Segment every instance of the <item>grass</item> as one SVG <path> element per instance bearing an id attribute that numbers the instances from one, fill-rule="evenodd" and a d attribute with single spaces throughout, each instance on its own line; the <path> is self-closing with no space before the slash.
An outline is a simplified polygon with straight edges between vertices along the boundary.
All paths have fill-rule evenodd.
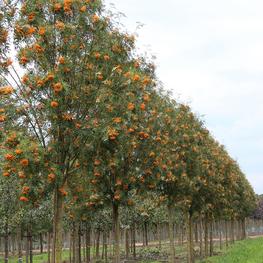
<path id="1" fill-rule="evenodd" d="M 212 257 L 207 259 L 203 261 L 200 262 L 205 263 L 263 263 L 263 238 L 256 238 L 254 239 L 248 239 L 243 241 L 239 241 L 237 242 L 228 249 L 223 251 L 221 255 Z"/>
<path id="2" fill-rule="evenodd" d="M 33 258 L 33 262 L 36 263 L 40 263 L 47 262 L 48 258 L 48 257 L 47 253 L 44 253 L 40 255 L 34 255 Z M 15 257 L 10 256 L 9 259 L 8 263 L 17 263 L 19 258 Z M 63 251 L 63 260 L 67 260 L 69 257 L 69 251 Z M 1 256 L 0 261 L 0 263 L 4 263 L 4 260 Z M 23 262 L 25 262 L 25 257 L 23 257 Z"/>

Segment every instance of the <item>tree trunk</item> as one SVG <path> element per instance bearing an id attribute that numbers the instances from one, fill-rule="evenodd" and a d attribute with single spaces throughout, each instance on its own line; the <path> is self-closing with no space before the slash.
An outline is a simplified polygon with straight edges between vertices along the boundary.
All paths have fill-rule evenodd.
<path id="1" fill-rule="evenodd" d="M 30 263 L 33 263 L 33 248 L 32 237 L 32 233 L 31 228 L 30 226 L 28 233 L 29 250 L 29 255 Z"/>
<path id="2" fill-rule="evenodd" d="M 73 221 L 72 237 L 72 261 L 73 263 L 77 263 L 77 238 L 76 223 L 74 222 Z"/>
<path id="3" fill-rule="evenodd" d="M 145 240 L 145 244 L 147 248 L 148 245 L 148 232 L 147 221 L 144 222 L 144 226 Z"/>
<path id="4" fill-rule="evenodd" d="M 4 244 L 4 258 L 5 256 L 4 261 L 6 263 L 8 263 L 9 257 L 9 235 L 8 231 L 9 233 L 9 227 L 7 222 L 5 225 L 5 229 Z"/>
<path id="5" fill-rule="evenodd" d="M 168 216 L 169 232 L 168 230 L 169 238 L 170 251 L 170 255 L 169 262 L 171 263 L 175 263 L 175 250 L 174 243 L 173 226 L 173 210 L 171 205 L 169 205 L 167 206 L 168 212 Z"/>
<path id="6" fill-rule="evenodd" d="M 86 226 L 86 234 L 85 232 L 86 240 L 86 263 L 90 263 L 91 257 L 90 248 L 91 250 L 91 230 L 90 226 Z"/>
<path id="7" fill-rule="evenodd" d="M 98 261 L 99 257 L 100 245 L 100 230 L 98 230 L 97 233 L 96 248 L 96 258 Z"/>
<path id="8" fill-rule="evenodd" d="M 162 242 L 161 229 L 161 224 L 159 224 L 157 225 L 158 237 L 159 244 L 159 248 L 160 250 L 162 246 Z"/>
<path id="9" fill-rule="evenodd" d="M 193 263 L 194 261 L 194 256 L 193 239 L 193 228 L 192 215 L 189 213 L 186 214 L 187 226 L 187 241 L 188 259 L 187 263 Z"/>
<path id="10" fill-rule="evenodd" d="M 69 237 L 70 235 L 69 248 L 69 263 L 72 263 L 72 234 L 70 230 Z"/>
<path id="11" fill-rule="evenodd" d="M 16 250 L 16 241 L 15 237 L 17 236 L 13 235 L 11 236 L 12 246 L 12 254 L 14 257 Z"/>
<path id="12" fill-rule="evenodd" d="M 246 218 L 242 218 L 241 223 L 241 230 L 242 228 L 241 232 L 242 230 L 241 239 L 243 240 L 247 238 L 246 227 Z"/>
<path id="13" fill-rule="evenodd" d="M 129 256 L 129 251 L 130 253 L 129 248 L 129 229 L 125 229 L 125 246 L 126 250 L 125 248 L 126 252 L 126 258 L 130 257 Z"/>
<path id="14" fill-rule="evenodd" d="M 39 236 L 40 244 L 40 254 L 44 253 L 43 252 L 43 236 L 41 232 Z"/>
<path id="15" fill-rule="evenodd" d="M 29 245 L 28 238 L 28 234 L 26 231 L 26 237 L 25 242 L 26 242 L 25 246 L 26 254 L 26 263 L 30 262 L 29 261 Z"/>
<path id="16" fill-rule="evenodd" d="M 77 258 L 76 262 L 79 263 L 81 263 L 81 225 L 79 222 L 77 225 L 77 250 L 76 252 Z"/>
<path id="17" fill-rule="evenodd" d="M 18 263 L 22 263 L 23 259 L 22 258 L 22 237 L 21 226 L 19 226 L 17 230 L 17 240 L 18 244 L 17 242 L 18 246 Z"/>
<path id="18" fill-rule="evenodd" d="M 59 191 L 58 187 L 55 191 L 54 196 L 54 210 L 53 229 L 53 235 L 52 254 L 52 263 L 62 263 L 62 230 L 63 208 L 63 198 Z"/>
<path id="19" fill-rule="evenodd" d="M 133 247 L 133 258 L 136 259 L 136 227 L 134 222 L 132 228 L 133 235 L 132 233 L 133 243 L 132 241 Z"/>
<path id="20" fill-rule="evenodd" d="M 103 234 L 103 242 L 102 240 L 103 244 L 102 257 L 102 260 L 103 258 L 106 263 L 107 261 L 107 233 L 104 229 Z"/>
<path id="21" fill-rule="evenodd" d="M 228 223 L 226 219 L 225 221 L 225 237 L 226 247 L 228 247 Z"/>
<path id="22" fill-rule="evenodd" d="M 207 216 L 205 216 L 204 221 L 204 235 L 205 251 L 205 257 L 208 257 L 208 221 Z"/>
<path id="23" fill-rule="evenodd" d="M 209 237 L 210 235 L 210 252 L 209 250 L 210 257 L 213 256 L 213 221 L 211 220 L 209 224 L 210 230 Z"/>
<path id="24" fill-rule="evenodd" d="M 221 219 L 218 223 L 219 237 L 220 245 L 220 249 L 221 251 L 223 247 L 222 244 L 222 222 Z"/>
<path id="25" fill-rule="evenodd" d="M 113 223 L 114 241 L 114 258 L 113 262 L 116 263 L 120 263 L 120 231 L 119 216 L 118 205 L 119 204 L 113 203 Z"/>
<path id="26" fill-rule="evenodd" d="M 49 230 L 48 235 L 48 239 L 47 244 L 48 242 L 47 246 L 48 254 L 48 263 L 52 262 L 51 261 L 51 252 L 50 254 L 51 250 L 50 252 L 51 246 L 51 233 Z"/>
<path id="27" fill-rule="evenodd" d="M 231 239 L 231 243 L 234 243 L 235 239 L 234 228 L 235 228 L 234 224 L 234 220 L 232 218 L 230 223 L 231 225 L 230 229 Z"/>
<path id="28" fill-rule="evenodd" d="M 203 228 L 202 223 L 202 219 L 200 216 L 199 227 L 199 231 L 200 245 L 200 256 L 202 259 L 203 255 Z"/>

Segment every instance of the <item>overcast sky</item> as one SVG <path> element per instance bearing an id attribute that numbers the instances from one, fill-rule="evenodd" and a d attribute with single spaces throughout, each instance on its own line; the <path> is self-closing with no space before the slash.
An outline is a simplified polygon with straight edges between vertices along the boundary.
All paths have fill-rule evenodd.
<path id="1" fill-rule="evenodd" d="M 184 102 L 188 102 L 196 113 L 203 116 L 207 126 L 215 137 L 225 146 L 233 158 L 237 160 L 257 193 L 263 193 L 263 88 L 263 4 L 262 0 L 222 0 L 218 1 L 200 0 L 106 0 L 106 5 L 113 3 L 118 11 L 123 12 L 126 16 L 121 21 L 130 32 L 135 32 L 138 22 L 144 24 L 143 28 L 139 30 L 138 46 L 141 51 L 147 51 L 157 57 L 156 61 L 158 76 L 163 83 L 165 88 L 173 91 L 174 96 Z"/>

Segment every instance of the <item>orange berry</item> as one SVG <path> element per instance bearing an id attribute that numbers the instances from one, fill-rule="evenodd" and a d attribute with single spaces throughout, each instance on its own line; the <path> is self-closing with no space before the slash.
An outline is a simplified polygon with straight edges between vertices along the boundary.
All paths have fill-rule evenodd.
<path id="1" fill-rule="evenodd" d="M 62 56 L 60 56 L 58 60 L 59 63 L 61 64 L 65 64 L 65 58 Z"/>
<path id="2" fill-rule="evenodd" d="M 27 159 L 22 159 L 20 162 L 21 165 L 25 167 L 29 165 L 29 160 Z"/>
<path id="3" fill-rule="evenodd" d="M 104 59 L 105 61 L 109 61 L 110 60 L 110 56 L 108 55 L 104 55 Z"/>
<path id="4" fill-rule="evenodd" d="M 94 14 L 96 15 L 93 15 L 92 20 L 93 23 L 97 23 L 100 19 L 98 15 Z"/>
<path id="5" fill-rule="evenodd" d="M 86 6 L 82 6 L 80 9 L 80 12 L 86 12 L 87 8 Z"/>
<path id="6" fill-rule="evenodd" d="M 44 27 L 39 27 L 38 33 L 40 34 L 38 35 L 44 35 L 46 31 L 46 28 Z"/>
<path id="7" fill-rule="evenodd" d="M 59 82 L 53 85 L 54 92 L 55 91 L 57 93 L 61 91 L 62 91 L 63 88 L 62 83 Z"/>
<path id="8" fill-rule="evenodd" d="M 94 165 L 97 166 L 101 164 L 101 161 L 97 159 L 94 161 Z"/>
<path id="9" fill-rule="evenodd" d="M 133 103 L 128 103 L 128 110 L 132 110 L 130 111 L 134 110 L 135 106 Z"/>
<path id="10" fill-rule="evenodd" d="M 54 80 L 54 74 L 49 73 L 47 76 L 47 80 L 50 81 Z"/>
<path id="11" fill-rule="evenodd" d="M 28 62 L 28 58 L 24 56 L 23 55 L 20 59 L 20 63 L 23 65 L 27 64 Z"/>
<path id="12" fill-rule="evenodd" d="M 6 154 L 5 157 L 6 160 L 11 161 L 15 159 L 14 155 L 12 154 Z"/>
<path id="13" fill-rule="evenodd" d="M 19 173 L 18 171 L 18 177 L 21 179 L 27 178 L 26 177 L 24 173 L 25 172 L 20 171 Z"/>
<path id="14" fill-rule="evenodd" d="M 20 201 L 24 202 L 28 202 L 29 200 L 27 197 L 23 196 L 21 196 L 20 199 Z"/>
<path id="15" fill-rule="evenodd" d="M 20 149 L 16 149 L 15 152 L 18 156 L 19 155 L 23 153 L 24 152 Z"/>
<path id="16" fill-rule="evenodd" d="M 30 189 L 30 187 L 26 186 L 25 185 L 22 189 L 22 193 L 26 195 L 27 194 L 29 193 Z"/>
<path id="17" fill-rule="evenodd" d="M 53 101 L 50 103 L 51 107 L 56 108 L 58 107 L 59 103 L 55 101 Z"/>
<path id="18" fill-rule="evenodd" d="M 51 182 L 55 180 L 56 175 L 54 173 L 50 173 L 48 176 L 48 180 Z"/>
<path id="19" fill-rule="evenodd" d="M 9 177 L 10 175 L 10 173 L 8 172 L 4 172 L 3 175 L 5 177 Z"/>
<path id="20" fill-rule="evenodd" d="M 55 13 L 56 12 L 57 12 L 61 10 L 62 6 L 60 3 L 56 3 L 54 6 Z"/>
<path id="21" fill-rule="evenodd" d="M 29 27 L 27 31 L 28 36 L 29 35 L 33 35 L 31 34 L 35 33 L 36 30 L 35 27 Z"/>
<path id="22" fill-rule="evenodd" d="M 35 13 L 30 13 L 28 16 L 28 21 L 31 22 L 35 19 Z"/>
<path id="23" fill-rule="evenodd" d="M 59 21 L 57 21 L 55 25 L 56 28 L 60 30 L 64 30 L 65 28 L 65 24 L 63 22 Z"/>
<path id="24" fill-rule="evenodd" d="M 1 115 L 0 118 L 0 122 L 4 122 L 6 119 L 6 117 Z"/>
<path id="25" fill-rule="evenodd" d="M 142 110 L 145 110 L 146 106 L 143 102 L 140 106 L 141 111 Z"/>
<path id="26" fill-rule="evenodd" d="M 22 80 L 21 80 L 23 84 L 26 84 L 29 80 L 29 79 L 28 75 L 24 75 L 22 78 Z"/>
<path id="27" fill-rule="evenodd" d="M 99 59 L 101 56 L 102 55 L 98 52 L 94 52 L 96 53 L 94 55 L 96 59 Z"/>
<path id="28" fill-rule="evenodd" d="M 62 196 L 67 196 L 68 194 L 66 190 L 62 187 L 63 188 L 59 188 L 59 191 Z"/>
<path id="29" fill-rule="evenodd" d="M 123 120 L 119 117 L 115 117 L 117 118 L 113 118 L 113 122 L 116 123 L 121 123 L 122 121 Z"/>
<path id="30" fill-rule="evenodd" d="M 133 80 L 135 81 L 139 81 L 140 79 L 140 77 L 137 73 L 135 76 L 134 74 Z"/>

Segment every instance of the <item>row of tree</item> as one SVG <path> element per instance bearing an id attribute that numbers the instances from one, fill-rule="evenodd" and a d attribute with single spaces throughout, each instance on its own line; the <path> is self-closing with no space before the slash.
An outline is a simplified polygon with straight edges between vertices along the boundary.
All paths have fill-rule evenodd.
<path id="1" fill-rule="evenodd" d="M 159 205 L 166 208 L 169 225 L 170 251 L 170 262 L 175 262 L 173 226 L 173 215 L 175 208 L 180 210 L 188 227 L 188 260 L 193 263 L 193 219 L 198 218 L 210 221 L 227 219 L 244 221 L 253 208 L 255 200 L 254 192 L 238 165 L 228 154 L 224 147 L 213 138 L 200 119 L 191 111 L 190 107 L 176 102 L 162 90 L 155 75 L 155 66 L 149 59 L 136 53 L 134 36 L 125 32 L 116 21 L 115 16 L 106 10 L 100 0 L 24 0 L 6 0 L 0 4 L 0 74 L 1 175 L 1 198 L 5 201 L 1 207 L 1 216 L 6 236 L 10 231 L 10 227 L 15 221 L 20 228 L 16 233 L 26 232 L 30 242 L 34 217 L 38 219 L 36 229 L 48 224 L 53 236 L 51 263 L 62 263 L 63 231 L 63 217 L 77 225 L 90 221 L 106 207 L 111 207 L 114 238 L 114 262 L 120 262 L 120 207 L 128 207 L 131 212 L 137 202 L 146 196 L 153 195 Z M 21 202 L 12 202 L 13 198 Z M 76 256 L 76 263 L 81 260 Z"/>

